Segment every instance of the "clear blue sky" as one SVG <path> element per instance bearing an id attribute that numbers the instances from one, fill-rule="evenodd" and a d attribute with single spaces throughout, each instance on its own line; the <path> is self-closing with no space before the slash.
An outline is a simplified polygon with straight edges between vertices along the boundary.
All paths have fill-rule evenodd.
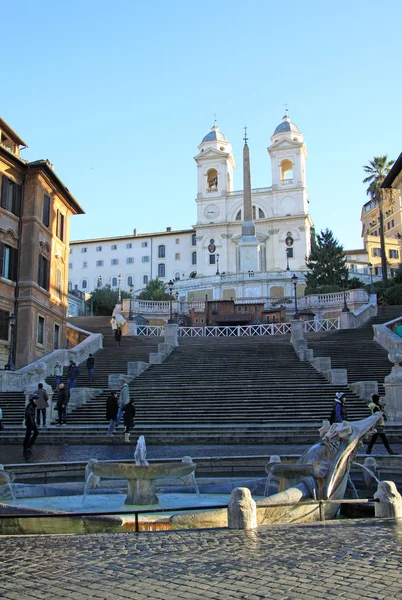
<path id="1" fill-rule="evenodd" d="M 330 3 L 319 0 L 276 2 L 265 0 L 224 2 L 184 0 L 164 1 L 106 0 L 23 0 L 1 4 L 2 36 L 2 73 L 0 114 L 30 146 L 22 155 L 29 160 L 48 158 L 87 214 L 72 218 L 71 239 L 129 234 L 135 226 L 139 233 L 191 227 L 196 221 L 196 147 L 212 125 L 216 112 L 220 128 L 232 144 L 237 162 L 235 189 L 243 187 L 241 162 L 243 126 L 248 126 L 253 188 L 271 185 L 269 157 L 266 150 L 272 134 L 283 115 L 286 102 L 292 119 L 304 134 L 308 152 L 307 175 L 311 215 L 318 231 L 329 226 L 345 248 L 361 248 L 360 211 L 366 199 L 362 168 L 374 155 L 387 154 L 395 160 L 402 150 L 400 51 L 402 4 L 399 0 L 347 0 Z"/>

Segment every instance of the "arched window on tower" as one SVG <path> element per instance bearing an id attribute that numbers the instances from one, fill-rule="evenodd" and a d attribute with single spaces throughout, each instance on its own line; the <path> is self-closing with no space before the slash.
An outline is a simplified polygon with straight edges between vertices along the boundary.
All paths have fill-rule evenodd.
<path id="1" fill-rule="evenodd" d="M 165 258 L 165 245 L 159 245 L 158 248 L 158 258 Z"/>
<path id="2" fill-rule="evenodd" d="M 237 221 L 241 221 L 242 219 L 242 212 L 243 211 L 239 210 L 236 216 L 235 220 Z"/>
<path id="3" fill-rule="evenodd" d="M 117 277 L 113 277 L 112 280 L 112 286 L 113 288 L 117 287 Z"/>
<path id="4" fill-rule="evenodd" d="M 293 165 L 292 161 L 288 159 L 284 159 L 281 163 L 281 182 L 284 183 L 292 183 L 293 181 Z"/>
<path id="5" fill-rule="evenodd" d="M 207 174 L 207 192 L 212 192 L 217 191 L 218 187 L 218 174 L 216 169 L 210 169 Z"/>
<path id="6" fill-rule="evenodd" d="M 161 263 L 159 264 L 158 265 L 158 277 L 163 278 L 165 277 L 165 264 Z"/>
<path id="7" fill-rule="evenodd" d="M 196 252 L 192 252 L 192 265 L 196 265 L 197 263 L 197 254 Z"/>
<path id="8" fill-rule="evenodd" d="M 82 282 L 82 289 L 87 289 L 87 287 L 88 283 L 86 279 L 83 279 Z"/>
<path id="9" fill-rule="evenodd" d="M 254 204 L 252 208 L 253 212 L 253 220 L 256 220 L 265 218 L 265 214 L 263 210 L 261 208 L 257 208 Z M 235 220 L 237 221 L 241 221 L 242 219 L 242 210 L 240 209 L 236 215 Z"/>

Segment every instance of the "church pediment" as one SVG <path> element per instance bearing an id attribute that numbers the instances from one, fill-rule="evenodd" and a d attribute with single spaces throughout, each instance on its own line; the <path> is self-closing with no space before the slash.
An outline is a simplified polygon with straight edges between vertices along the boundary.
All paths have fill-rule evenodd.
<path id="1" fill-rule="evenodd" d="M 268 147 L 268 151 L 281 149 L 286 150 L 290 148 L 299 148 L 303 146 L 305 144 L 302 142 L 297 141 L 290 139 L 282 139 Z"/>
<path id="2" fill-rule="evenodd" d="M 213 148 L 209 148 L 203 152 L 200 152 L 196 157 L 195 155 L 194 160 L 198 161 L 200 159 L 209 159 L 216 160 L 217 158 L 222 159 L 230 159 L 232 153 L 228 153 L 217 150 Z"/>

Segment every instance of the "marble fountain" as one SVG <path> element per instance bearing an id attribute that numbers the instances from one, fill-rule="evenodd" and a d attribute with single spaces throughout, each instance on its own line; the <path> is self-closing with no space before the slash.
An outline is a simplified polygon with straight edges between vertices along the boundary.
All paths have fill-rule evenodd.
<path id="1" fill-rule="evenodd" d="M 146 458 L 146 445 L 142 435 L 138 441 L 133 462 L 119 462 L 90 460 L 87 465 L 85 486 L 72 494 L 65 490 L 61 493 L 46 486 L 39 486 L 43 493 L 27 495 L 24 484 L 13 483 L 13 473 L 0 470 L 0 533 L 48 533 L 118 531 L 131 531 L 135 528 L 133 510 L 153 511 L 148 516 L 141 515 L 142 529 L 202 528 L 227 526 L 227 506 L 232 491 L 240 486 L 249 489 L 257 505 L 257 524 L 301 522 L 319 520 L 324 510 L 324 519 L 334 518 L 339 508 L 339 503 L 324 504 L 320 509 L 314 500 L 339 500 L 345 497 L 351 466 L 364 437 L 372 430 L 382 413 L 378 413 L 364 420 L 331 425 L 325 421 L 319 431 L 320 439 L 293 464 L 282 463 L 279 457 L 272 457 L 267 465 L 265 476 L 249 479 L 209 482 L 198 487 L 194 476 L 196 465 L 189 456 L 181 462 L 169 461 L 149 464 Z M 172 485 L 172 479 L 182 479 L 181 485 Z M 19 518 L 18 513 L 30 514 L 30 518 Z M 14 518 L 2 519 L 2 514 L 12 514 Z M 190 509 L 175 513 L 177 507 Z M 112 515 L 102 515 L 102 511 L 116 513 Z M 169 480 L 169 487 L 164 487 L 164 480 Z M 36 518 L 45 513 L 50 516 Z"/>

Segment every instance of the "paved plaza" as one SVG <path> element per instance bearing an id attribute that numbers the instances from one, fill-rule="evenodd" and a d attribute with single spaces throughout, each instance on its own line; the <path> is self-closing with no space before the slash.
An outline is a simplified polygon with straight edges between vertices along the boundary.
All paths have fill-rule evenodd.
<path id="1" fill-rule="evenodd" d="M 250 532 L 221 529 L 192 531 L 116 534 L 9 537 L 2 537 L 0 547 L 1 581 L 0 598 L 15 600 L 29 599 L 54 600 L 62 599 L 83 600 L 97 599 L 120 600 L 131 598 L 137 600 L 185 600 L 232 599 L 257 600 L 265 598 L 284 600 L 344 598 L 348 600 L 369 599 L 402 599 L 402 525 L 395 521 L 373 519 L 361 521 L 337 521 L 326 524 L 265 526 Z"/>

